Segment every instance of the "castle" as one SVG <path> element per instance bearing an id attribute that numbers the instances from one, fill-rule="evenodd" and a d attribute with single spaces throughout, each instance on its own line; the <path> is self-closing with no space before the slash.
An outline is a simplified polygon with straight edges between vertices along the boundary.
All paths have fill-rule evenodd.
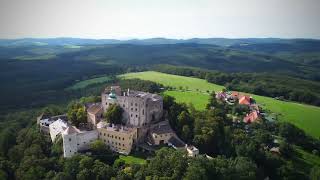
<path id="1" fill-rule="evenodd" d="M 86 127 L 77 128 L 68 123 L 65 115 L 48 118 L 38 118 L 38 123 L 40 127 L 40 131 L 50 135 L 53 143 L 61 135 L 63 143 L 63 151 L 64 157 L 70 157 L 82 151 L 89 150 L 92 142 L 99 139 L 103 142 L 113 151 L 127 155 L 131 152 L 133 148 L 152 149 L 151 147 L 157 145 L 166 144 L 177 149 L 188 149 L 186 150 L 198 153 L 195 147 L 188 146 L 183 142 L 177 136 L 163 116 L 163 98 L 158 95 L 145 92 L 129 90 L 124 91 L 123 92 L 119 86 L 111 86 L 103 91 L 101 95 L 101 103 L 91 103 L 84 105 L 87 112 L 87 123 Z M 121 121 L 122 121 L 124 125 L 118 125 L 105 122 L 103 115 L 112 104 L 117 104 L 122 108 L 123 112 Z"/>

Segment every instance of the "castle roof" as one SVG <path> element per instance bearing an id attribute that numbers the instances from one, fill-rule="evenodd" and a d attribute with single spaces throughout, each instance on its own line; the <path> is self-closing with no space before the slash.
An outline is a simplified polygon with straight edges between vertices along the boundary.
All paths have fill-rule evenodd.
<path id="1" fill-rule="evenodd" d="M 155 133 L 156 134 L 160 134 L 158 135 L 162 134 L 166 134 L 175 132 L 171 129 L 171 128 L 169 124 L 160 124 L 151 129 L 151 134 Z"/>
<path id="2" fill-rule="evenodd" d="M 87 111 L 92 114 L 98 114 L 102 109 L 101 103 L 97 103 L 95 104 L 90 106 Z"/>
<path id="3" fill-rule="evenodd" d="M 63 134 L 67 135 L 71 134 L 78 133 L 81 131 L 79 130 L 73 126 L 68 126 L 63 132 Z"/>
<path id="4" fill-rule="evenodd" d="M 185 143 L 183 141 L 178 138 L 174 136 L 172 136 L 168 141 L 169 144 L 175 148 L 180 148 L 185 147 Z"/>
<path id="5" fill-rule="evenodd" d="M 152 101 L 156 101 L 161 99 L 162 97 L 156 94 L 154 94 L 146 92 L 138 91 L 130 90 L 126 95 L 126 96 L 133 97 L 137 97 L 145 99 L 151 99 Z"/>

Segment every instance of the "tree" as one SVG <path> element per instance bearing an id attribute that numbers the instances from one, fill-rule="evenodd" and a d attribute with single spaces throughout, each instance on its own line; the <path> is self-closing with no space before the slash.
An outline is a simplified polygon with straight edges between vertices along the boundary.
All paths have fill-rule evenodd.
<path id="1" fill-rule="evenodd" d="M 71 102 L 68 107 L 68 109 L 67 116 L 69 121 L 74 125 L 78 127 L 79 127 L 80 123 L 86 123 L 87 121 L 87 114 L 85 110 L 85 107 L 81 104 L 77 102 Z"/>
<path id="2" fill-rule="evenodd" d="M 188 125 L 184 125 L 182 129 L 182 135 L 181 133 L 182 139 L 184 139 L 186 141 L 191 141 L 191 137 L 192 137 L 191 131 Z"/>
<path id="3" fill-rule="evenodd" d="M 101 154 L 107 150 L 107 147 L 104 142 L 100 140 L 95 140 L 97 141 L 92 142 L 90 145 L 91 150 L 97 154 Z"/>
<path id="4" fill-rule="evenodd" d="M 309 177 L 311 180 L 320 180 L 320 167 L 319 166 L 315 166 L 311 169 Z"/>
<path id="5" fill-rule="evenodd" d="M 120 106 L 116 104 L 112 104 L 112 106 L 111 104 L 105 113 L 104 116 L 107 120 L 109 123 L 116 124 L 122 124 L 122 116 L 123 110 Z"/>

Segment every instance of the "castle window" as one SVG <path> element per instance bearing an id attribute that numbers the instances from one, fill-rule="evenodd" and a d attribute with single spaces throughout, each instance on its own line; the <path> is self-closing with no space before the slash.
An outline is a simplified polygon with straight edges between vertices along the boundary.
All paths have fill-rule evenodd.
<path id="1" fill-rule="evenodd" d="M 106 134 L 107 133 L 104 133 L 104 137 Z"/>
<path id="2" fill-rule="evenodd" d="M 135 111 L 137 111 L 137 108 L 135 108 Z"/>
<path id="3" fill-rule="evenodd" d="M 124 138 L 123 139 L 124 141 Z"/>
<path id="4" fill-rule="evenodd" d="M 79 144 L 76 145 L 79 146 Z"/>
<path id="5" fill-rule="evenodd" d="M 135 116 L 138 117 L 138 115 Z"/>
<path id="6" fill-rule="evenodd" d="M 143 108 L 142 113 L 144 116 L 144 110 Z"/>
<path id="7" fill-rule="evenodd" d="M 104 141 L 105 142 L 106 142 L 105 138 Z"/>
<path id="8" fill-rule="evenodd" d="M 125 108 L 125 104 L 123 104 L 123 108 Z"/>
<path id="9" fill-rule="evenodd" d="M 135 106 L 137 106 L 137 103 L 135 103 Z"/>
<path id="10" fill-rule="evenodd" d="M 124 148 L 124 143 L 123 146 Z"/>
<path id="11" fill-rule="evenodd" d="M 133 115 L 134 114 L 131 114 L 131 118 Z"/>
<path id="12" fill-rule="evenodd" d="M 69 141 L 71 141 L 71 138 L 69 138 Z"/>

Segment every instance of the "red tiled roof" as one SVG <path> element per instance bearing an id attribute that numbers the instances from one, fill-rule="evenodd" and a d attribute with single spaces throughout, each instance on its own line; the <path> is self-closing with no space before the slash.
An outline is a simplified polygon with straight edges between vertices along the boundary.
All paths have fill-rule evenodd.
<path id="1" fill-rule="evenodd" d="M 250 97 L 248 96 L 244 96 L 246 95 L 242 96 L 239 100 L 239 104 L 248 105 L 252 104 L 250 102 Z"/>
<path id="2" fill-rule="evenodd" d="M 259 117 L 258 112 L 256 111 L 254 111 L 252 112 L 245 117 L 244 117 L 243 121 L 247 123 L 251 123 L 256 121 Z"/>

